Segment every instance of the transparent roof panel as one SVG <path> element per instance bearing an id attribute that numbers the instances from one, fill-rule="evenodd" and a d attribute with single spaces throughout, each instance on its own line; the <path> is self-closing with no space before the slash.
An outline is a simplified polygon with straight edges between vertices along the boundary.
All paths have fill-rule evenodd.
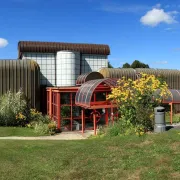
<path id="1" fill-rule="evenodd" d="M 180 90 L 170 89 L 168 89 L 168 90 L 170 94 L 169 93 L 168 97 L 165 98 L 164 96 L 163 101 L 165 103 L 175 103 L 180 104 Z M 159 88 L 154 94 L 154 96 L 159 95 L 160 91 Z"/>
<path id="2" fill-rule="evenodd" d="M 91 100 L 93 93 L 97 87 L 101 84 L 102 84 L 111 88 L 111 87 L 115 87 L 117 83 L 117 80 L 108 78 L 104 79 L 91 80 L 81 85 L 78 90 L 76 94 L 75 101 L 76 104 L 82 106 L 90 107 Z"/>

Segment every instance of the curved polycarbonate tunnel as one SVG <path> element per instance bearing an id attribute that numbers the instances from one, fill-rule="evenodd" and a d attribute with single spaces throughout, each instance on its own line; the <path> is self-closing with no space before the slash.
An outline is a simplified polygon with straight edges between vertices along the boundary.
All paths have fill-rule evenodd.
<path id="1" fill-rule="evenodd" d="M 117 84 L 117 80 L 108 78 L 104 79 L 92 80 L 88 81 L 80 86 L 76 94 L 75 99 L 75 103 L 76 105 L 90 107 L 91 100 L 93 93 L 97 87 L 101 84 L 102 84 L 111 88 L 111 87 L 115 87 Z"/>

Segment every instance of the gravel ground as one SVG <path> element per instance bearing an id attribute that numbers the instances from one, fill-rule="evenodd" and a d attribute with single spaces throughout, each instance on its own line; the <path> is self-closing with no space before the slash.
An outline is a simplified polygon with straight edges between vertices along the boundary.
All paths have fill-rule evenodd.
<path id="1" fill-rule="evenodd" d="M 4 137 L 0 137 L 0 140 L 11 139 L 12 141 L 12 139 L 17 140 L 77 140 L 86 139 L 90 136 L 93 135 L 94 131 L 91 131 L 90 130 L 86 131 L 83 135 L 81 132 L 63 132 L 59 134 L 52 136 L 47 136 L 31 137 L 22 137 L 14 136 Z"/>

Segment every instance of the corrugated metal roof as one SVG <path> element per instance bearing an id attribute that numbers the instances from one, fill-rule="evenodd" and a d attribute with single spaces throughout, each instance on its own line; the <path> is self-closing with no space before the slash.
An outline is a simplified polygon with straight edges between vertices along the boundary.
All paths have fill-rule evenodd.
<path id="1" fill-rule="evenodd" d="M 136 78 L 136 71 L 134 69 L 130 68 L 101 68 L 98 72 L 102 74 L 104 78 L 115 78 L 119 79 L 123 77 L 126 77 L 127 79 L 130 78 L 133 80 L 137 79 Z"/>
<path id="2" fill-rule="evenodd" d="M 30 102 L 31 103 L 31 107 L 39 109 L 40 107 L 40 95 L 39 97 L 40 89 L 40 70 L 39 66 L 35 61 L 31 60 L 11 60 L 7 59 L 9 60 L 0 60 L 0 83 L 1 81 L 0 90 L 0 96 L 10 90 L 14 93 L 19 91 L 19 89 L 23 88 L 23 91 Z"/>
<path id="3" fill-rule="evenodd" d="M 82 74 L 78 77 L 76 81 L 76 85 L 81 85 L 86 82 L 90 80 L 101 79 L 103 79 L 104 78 L 102 74 L 98 72 L 88 72 L 90 73 Z"/>
<path id="4" fill-rule="evenodd" d="M 152 74 L 156 76 L 160 76 L 164 78 L 164 79 L 167 83 L 170 89 L 180 89 L 180 72 L 179 70 L 165 69 L 151 69 L 141 68 L 137 68 L 136 71 L 137 73 L 141 73 Z"/>
<path id="5" fill-rule="evenodd" d="M 29 52 L 48 53 L 54 53 L 58 51 L 64 50 L 77 51 L 83 54 L 94 54 L 109 55 L 110 53 L 110 49 L 108 45 L 102 44 L 91 44 L 73 43 L 54 42 L 48 42 L 30 41 L 19 41 L 18 46 L 18 58 L 22 58 L 21 57 L 22 52 Z"/>

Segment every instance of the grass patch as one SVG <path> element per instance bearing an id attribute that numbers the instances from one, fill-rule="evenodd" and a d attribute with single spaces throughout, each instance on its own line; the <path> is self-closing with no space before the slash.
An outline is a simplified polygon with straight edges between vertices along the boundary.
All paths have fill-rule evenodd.
<path id="1" fill-rule="evenodd" d="M 0 146 L 1 152 L 0 161 L 2 165 L 0 168 L 0 179 L 9 180 L 17 179 L 21 180 L 46 179 L 44 180 L 52 179 L 56 180 L 63 179 L 73 180 L 88 179 L 110 179 L 114 180 L 135 179 L 150 180 L 155 179 L 159 180 L 170 179 L 178 179 L 180 170 L 180 144 L 178 143 L 180 138 L 179 131 L 173 130 L 160 134 L 152 134 L 141 137 L 133 136 L 129 136 L 108 138 L 104 138 L 74 141 L 24 141 L 0 140 Z"/>
<path id="2" fill-rule="evenodd" d="M 180 123 L 180 113 L 176 114 L 173 114 L 173 123 Z M 170 123 L 170 114 L 168 113 L 167 112 L 165 117 L 166 123 Z"/>
<path id="3" fill-rule="evenodd" d="M 35 130 L 30 128 L 16 127 L 0 127 L 0 137 L 13 136 L 18 136 L 29 137 L 27 136 L 32 137 L 33 135 L 33 137 L 37 136 L 41 136 L 41 134 L 38 134 L 33 131 Z"/>

